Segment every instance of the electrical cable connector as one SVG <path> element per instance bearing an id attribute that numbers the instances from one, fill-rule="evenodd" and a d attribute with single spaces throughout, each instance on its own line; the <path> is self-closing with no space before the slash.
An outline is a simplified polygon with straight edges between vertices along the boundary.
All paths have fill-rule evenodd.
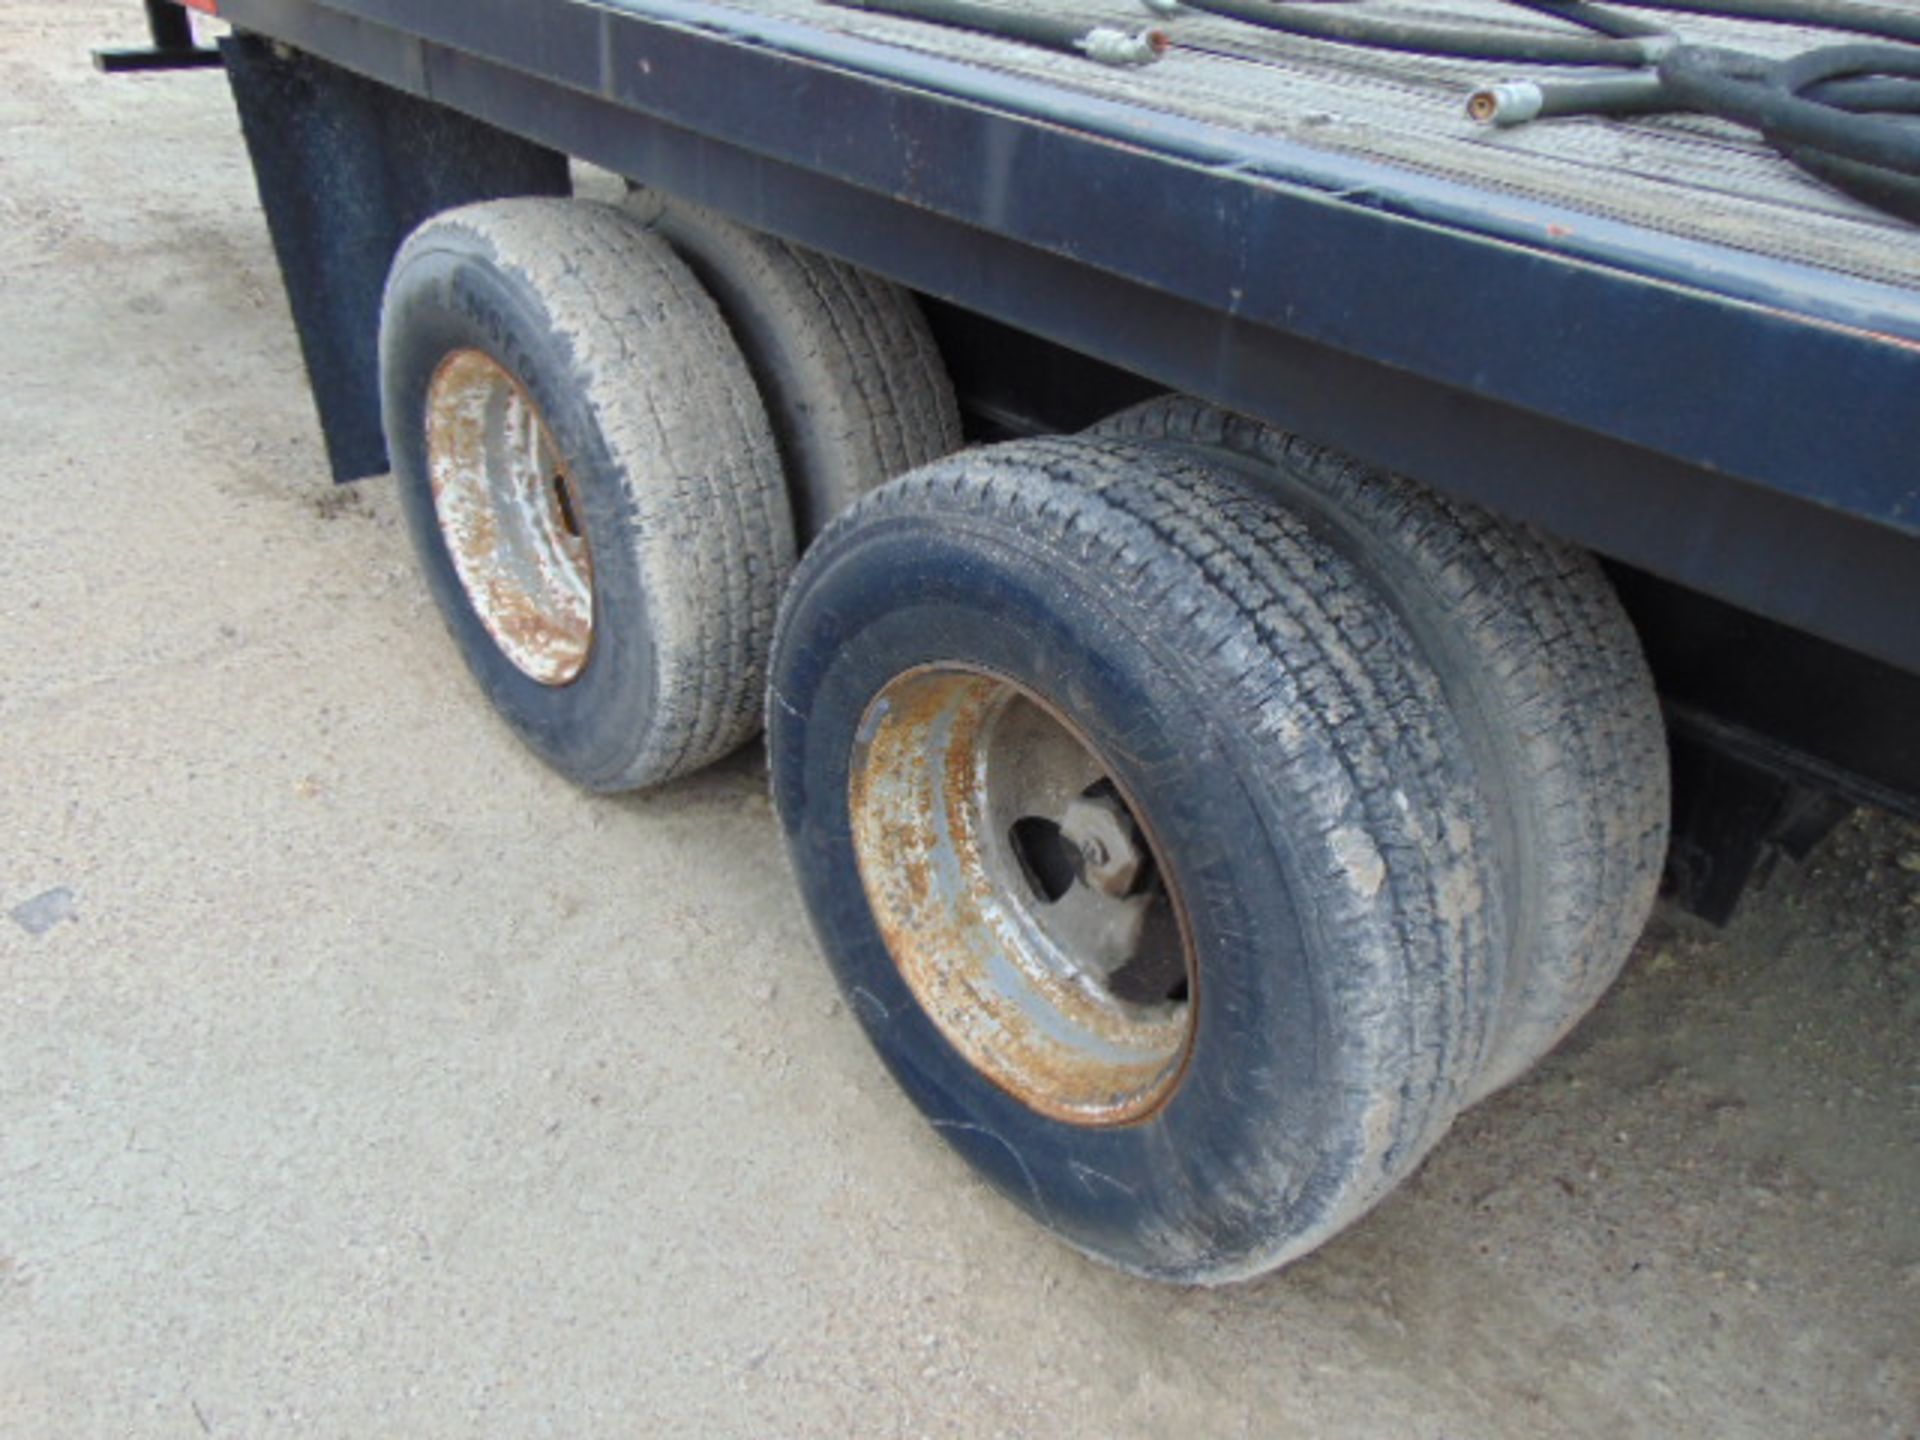
<path id="1" fill-rule="evenodd" d="M 1113 27 L 1101 26 L 1087 32 L 1075 42 L 1075 47 L 1090 58 L 1104 64 L 1119 66 L 1137 66 L 1155 62 L 1170 48 L 1171 42 L 1165 30 L 1149 29 L 1132 33 Z"/>
<path id="2" fill-rule="evenodd" d="M 1541 113 L 1544 101 L 1542 87 L 1532 81 L 1494 82 L 1477 88 L 1467 100 L 1467 114 L 1476 121 L 1504 128 L 1522 125 L 1537 118 Z"/>

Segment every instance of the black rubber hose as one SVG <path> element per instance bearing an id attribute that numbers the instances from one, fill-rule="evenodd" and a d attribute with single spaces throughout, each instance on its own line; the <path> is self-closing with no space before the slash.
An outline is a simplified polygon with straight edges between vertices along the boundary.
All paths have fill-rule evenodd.
<path id="1" fill-rule="evenodd" d="M 1864 45 L 1834 47 L 1810 52 L 1786 62 L 1772 62 L 1741 53 L 1696 46 L 1678 47 L 1659 63 L 1659 78 L 1680 106 L 1751 126 L 1777 146 L 1817 151 L 1839 159 L 1920 177 L 1920 128 L 1878 115 L 1864 115 L 1802 96 L 1802 92 L 1827 82 L 1862 76 L 1920 78 L 1920 50 Z"/>
<path id="2" fill-rule="evenodd" d="M 1135 37 L 1144 48 L 1125 61 L 1105 55 L 1093 40 L 1095 34 L 1122 35 L 1120 29 L 1083 21 L 1002 9 L 965 0 L 824 0 L 839 7 L 888 14 L 1021 41 L 1041 47 L 1113 63 L 1139 63 L 1163 53 L 1169 43 L 1163 30 L 1149 29 Z"/>
<path id="3" fill-rule="evenodd" d="M 1510 82 L 1488 85 L 1474 92 L 1468 103 L 1468 114 L 1476 120 L 1508 128 L 1542 118 L 1581 116 L 1653 114 L 1676 109 L 1676 103 L 1656 73 L 1642 70 L 1633 74 L 1587 81 Z"/>
<path id="4" fill-rule="evenodd" d="M 1844 0 L 1623 0 L 1623 3 L 1656 10 L 1770 22 L 1814 28 L 1844 30 L 1863 35 L 1920 43 L 1920 12 L 1848 3 Z M 1584 0 L 1575 0 L 1565 8 L 1579 9 Z"/>
<path id="5" fill-rule="evenodd" d="M 1829 186 L 1888 214 L 1911 223 L 1920 223 L 1920 178 L 1839 158 L 1823 152 L 1787 144 L 1778 144 L 1777 148 L 1784 157 Z"/>
<path id="6" fill-rule="evenodd" d="M 1798 91 L 1805 98 L 1858 114 L 1920 114 L 1920 80 L 1858 76 L 1825 81 Z"/>
<path id="7" fill-rule="evenodd" d="M 1670 113 L 1690 109 L 1653 71 L 1594 80 L 1519 82 L 1486 86 L 1471 98 L 1468 114 L 1479 120 L 1509 127 L 1539 118 Z M 1856 114 L 1891 113 L 1920 114 L 1920 81 L 1892 78 L 1847 77 L 1821 81 L 1798 91 L 1802 98 Z"/>
<path id="8" fill-rule="evenodd" d="M 1671 35 L 1670 27 L 1593 4 L 1588 0 L 1508 0 L 1508 3 L 1580 25 L 1601 34 L 1621 38 L 1663 37 Z"/>
<path id="9" fill-rule="evenodd" d="M 1920 132 L 1908 117 L 1920 114 L 1920 53 L 1887 47 L 1845 46 L 1802 54 L 1777 66 L 1769 84 L 1806 102 L 1850 113 L 1857 123 L 1920 145 Z M 1920 167 L 1906 162 L 1890 167 L 1861 161 L 1846 154 L 1804 144 L 1791 130 L 1766 131 L 1768 140 L 1786 157 L 1835 188 L 1910 222 L 1920 222 Z M 1866 120 L 1863 112 L 1879 117 Z"/>
<path id="10" fill-rule="evenodd" d="M 1572 13 L 1587 8 L 1570 6 L 1564 17 L 1596 33 L 1577 35 L 1458 25 L 1436 25 L 1354 13 L 1346 5 L 1274 3 L 1270 0 L 1183 0 L 1187 7 L 1277 31 L 1354 46 L 1447 57 L 1554 64 L 1637 67 L 1650 63 L 1665 45 L 1661 34 L 1637 30 L 1629 37 L 1606 27 L 1634 22 L 1601 10 L 1602 20 Z"/>
<path id="11" fill-rule="evenodd" d="M 1781 90 L 1853 112 L 1884 111 L 1909 112 L 1920 107 L 1920 50 L 1870 45 L 1832 46 L 1803 53 L 1776 64 L 1768 82 Z"/>
<path id="12" fill-rule="evenodd" d="M 1489 27 L 1434 25 L 1357 13 L 1347 5 L 1318 0 L 1292 4 L 1283 0 L 1185 0 L 1187 6 L 1276 30 L 1339 43 L 1436 56 L 1558 64 L 1638 66 L 1652 62 L 1672 39 L 1671 29 L 1586 0 L 1507 0 L 1511 4 L 1582 26 L 1590 35 L 1533 34 Z M 1862 35 L 1920 43 L 1920 13 L 1832 0 L 1620 0 L 1638 8 L 1850 31 Z"/>
<path id="13" fill-rule="evenodd" d="M 1468 104 L 1471 115 L 1503 124 L 1552 115 L 1693 111 L 1752 127 L 1785 158 L 1830 186 L 1900 218 L 1920 222 L 1920 127 L 1909 117 L 1920 116 L 1920 49 L 1852 44 L 1823 48 L 1781 62 L 1708 47 L 1679 47 L 1662 60 L 1657 72 L 1593 82 L 1495 86 L 1479 91 Z"/>
<path id="14" fill-rule="evenodd" d="M 1920 48 L 1854 44 L 1820 48 L 1783 61 L 1712 47 L 1676 46 L 1661 58 L 1655 70 L 1591 81 L 1506 82 L 1482 87 L 1469 98 L 1468 114 L 1484 122 L 1508 127 L 1551 116 L 1695 112 L 1751 127 L 1785 158 L 1831 186 L 1901 218 L 1920 221 L 1920 69 Z"/>

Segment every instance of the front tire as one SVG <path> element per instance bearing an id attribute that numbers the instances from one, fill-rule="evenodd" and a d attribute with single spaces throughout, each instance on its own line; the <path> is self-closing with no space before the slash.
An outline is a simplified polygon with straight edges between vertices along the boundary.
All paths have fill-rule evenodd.
<path id="1" fill-rule="evenodd" d="M 1444 1130 L 1481 1060 L 1498 1000 L 1501 921 L 1472 770 L 1437 683 L 1403 629 L 1334 552 L 1202 461 L 1153 447 L 1084 439 L 1019 442 L 928 466 L 868 497 L 825 535 L 799 568 L 777 635 L 768 723 L 776 802 L 813 922 L 852 1007 L 896 1078 L 946 1139 L 1010 1198 L 1082 1250 L 1135 1272 L 1189 1283 L 1240 1279 L 1297 1257 L 1358 1217 L 1410 1171 Z M 1140 908 L 1140 917 L 1054 924 L 1064 903 L 1095 916 L 1076 886 Z M 1159 884 L 1176 924 L 1160 928 L 1150 990 L 1135 990 Z M 1026 773 L 1036 752 L 1073 778 L 1063 785 Z M 1136 851 L 1118 879 L 1104 866 L 1116 845 Z M 1075 833 L 1064 853 L 1020 838 Z M 1108 824 L 1113 843 L 1089 851 L 1084 839 Z"/>

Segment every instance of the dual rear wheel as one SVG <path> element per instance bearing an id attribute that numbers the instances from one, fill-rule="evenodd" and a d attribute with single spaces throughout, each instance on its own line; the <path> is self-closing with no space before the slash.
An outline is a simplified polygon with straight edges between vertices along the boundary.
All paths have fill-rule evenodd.
<path id="1" fill-rule="evenodd" d="M 1172 399 L 1117 417 L 1091 436 L 1014 443 L 939 461 L 864 498 L 801 562 L 786 602 L 772 662 L 769 742 L 778 812 L 822 945 L 891 1072 L 949 1142 L 1040 1223 L 1097 1257 L 1158 1278 L 1212 1283 L 1261 1273 L 1307 1252 L 1364 1213 L 1416 1167 L 1461 1108 L 1524 1072 L 1578 1020 L 1620 968 L 1652 900 L 1664 846 L 1666 785 L 1659 713 L 1629 625 L 1592 560 L 1532 532 L 1190 401 Z"/>
<path id="2" fill-rule="evenodd" d="M 1591 560 L 1531 532 L 1190 400 L 1154 401 L 1081 437 L 1026 441 L 959 454 L 956 409 L 924 325 L 904 292 L 715 217 L 642 199 L 626 211 L 547 201 L 506 202 L 441 217 L 408 242 L 389 287 L 383 355 L 390 441 L 421 560 L 469 664 L 509 722 L 552 764 L 597 789 L 660 783 L 739 744 L 765 712 L 777 807 L 804 898 L 850 1005 L 895 1076 L 944 1138 L 1020 1206 L 1082 1250 L 1139 1273 L 1189 1282 L 1247 1277 L 1301 1255 L 1365 1212 L 1416 1166 L 1464 1105 L 1513 1078 L 1564 1034 L 1616 973 L 1649 905 L 1665 837 L 1664 753 L 1651 688 L 1627 623 Z"/>
<path id="3" fill-rule="evenodd" d="M 703 767 L 758 731 L 775 614 L 797 551 L 831 513 L 895 474 L 958 448 L 958 411 L 924 323 L 906 292 L 702 212 L 528 198 L 479 204 L 433 218 L 405 243 L 389 277 L 382 318 L 381 356 L 386 435 L 416 553 L 463 658 L 496 710 L 534 751 L 582 786 L 611 791 L 655 786 Z"/>

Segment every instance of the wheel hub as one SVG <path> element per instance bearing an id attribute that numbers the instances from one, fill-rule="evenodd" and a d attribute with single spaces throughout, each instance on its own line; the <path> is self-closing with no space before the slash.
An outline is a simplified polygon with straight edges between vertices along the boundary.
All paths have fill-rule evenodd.
<path id="1" fill-rule="evenodd" d="M 550 687 L 571 683 L 586 666 L 593 635 L 593 571 L 574 481 L 538 409 L 519 382 L 490 356 L 473 348 L 449 354 L 436 372 L 428 391 L 426 421 L 428 465 L 437 519 L 446 547 L 472 608 L 504 655 L 529 678 Z"/>
<path id="2" fill-rule="evenodd" d="M 1191 1042 L 1194 1013 L 1191 958 L 1178 898 L 1144 828 L 1107 764 L 1081 734 L 1039 697 L 1008 680 L 964 667 L 930 667 L 899 676 L 870 704 L 857 738 L 849 784 L 853 839 L 864 889 L 889 950 L 920 1006 L 968 1061 L 1002 1088 L 1044 1114 L 1078 1124 L 1116 1124 L 1143 1118 L 1161 1105 L 1176 1086 Z"/>

